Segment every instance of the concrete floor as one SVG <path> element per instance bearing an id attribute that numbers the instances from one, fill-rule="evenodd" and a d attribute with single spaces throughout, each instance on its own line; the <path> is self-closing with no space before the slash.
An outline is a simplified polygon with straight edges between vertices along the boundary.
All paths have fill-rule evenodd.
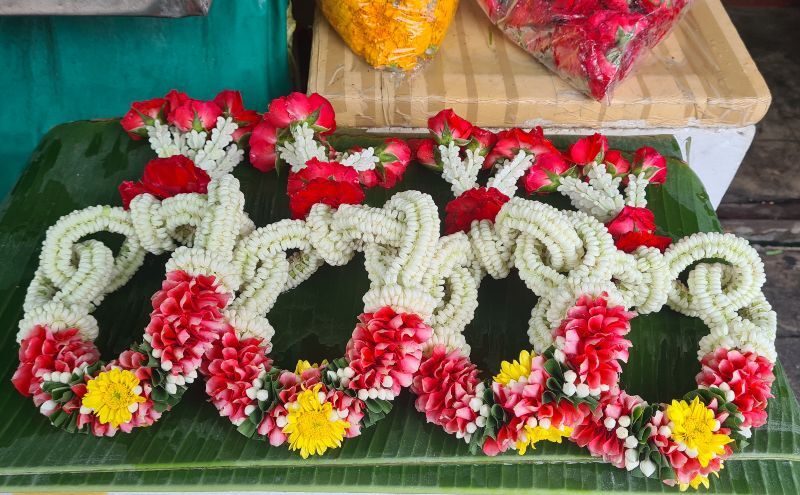
<path id="1" fill-rule="evenodd" d="M 755 141 L 718 210 L 722 222 L 727 230 L 750 239 L 757 246 L 765 262 L 767 274 L 766 295 L 778 314 L 778 353 L 792 383 L 795 395 L 800 397 L 800 305 L 794 298 L 800 298 L 800 174 L 797 170 L 800 159 L 800 47 L 800 7 L 769 8 L 727 7 L 732 19 L 772 92 L 773 103 L 765 119 L 758 125 Z"/>

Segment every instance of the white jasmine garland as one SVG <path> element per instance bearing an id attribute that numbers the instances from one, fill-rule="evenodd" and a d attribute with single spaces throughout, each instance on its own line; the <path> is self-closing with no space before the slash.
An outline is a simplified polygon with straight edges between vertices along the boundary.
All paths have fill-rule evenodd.
<path id="1" fill-rule="evenodd" d="M 338 154 L 337 161 L 341 164 L 352 168 L 359 172 L 362 172 L 376 169 L 376 164 L 380 162 L 379 157 L 375 156 L 375 151 L 373 147 L 369 147 L 360 151 L 347 152 Z"/>
<path id="2" fill-rule="evenodd" d="M 563 177 L 558 188 L 559 192 L 569 197 L 571 202 L 575 208 L 593 216 L 604 223 L 613 219 L 622 209 L 625 205 L 625 201 L 619 190 L 621 178 L 615 178 L 606 171 L 605 165 L 596 163 L 587 166 L 588 183 L 579 178 L 571 177 Z"/>
<path id="3" fill-rule="evenodd" d="M 477 187 L 477 178 L 485 160 L 485 157 L 471 150 L 465 150 L 466 157 L 463 161 L 460 157 L 461 150 L 454 142 L 450 142 L 447 146 L 439 145 L 439 149 L 443 166 L 442 173 L 442 178 L 451 184 L 451 188 L 454 195 L 458 197 L 466 191 Z"/>
<path id="4" fill-rule="evenodd" d="M 526 153 L 524 150 L 520 150 L 512 160 L 504 160 L 492 177 L 487 181 L 487 187 L 493 187 L 509 197 L 513 197 L 516 193 L 519 180 L 532 165 L 534 160 L 534 156 Z"/>

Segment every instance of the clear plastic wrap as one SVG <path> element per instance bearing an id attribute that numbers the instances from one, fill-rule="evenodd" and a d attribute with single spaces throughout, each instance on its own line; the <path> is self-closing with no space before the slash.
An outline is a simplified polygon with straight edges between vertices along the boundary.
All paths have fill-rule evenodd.
<path id="1" fill-rule="evenodd" d="M 408 71 L 414 69 L 419 63 L 432 57 L 438 49 L 453 18 L 458 5 L 458 0 L 320 0 L 322 13 L 351 49 L 373 67 L 380 69 L 399 71 Z"/>
<path id="2" fill-rule="evenodd" d="M 583 92 L 597 100 L 609 98 L 614 88 L 629 72 L 635 61 L 648 49 L 653 47 L 667 35 L 690 5 L 692 0 L 477 0 L 490 19 L 511 39 L 553 71 Z"/>

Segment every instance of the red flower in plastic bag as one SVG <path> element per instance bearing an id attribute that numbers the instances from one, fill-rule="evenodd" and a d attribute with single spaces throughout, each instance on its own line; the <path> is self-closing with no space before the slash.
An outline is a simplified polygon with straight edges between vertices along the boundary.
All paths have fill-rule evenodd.
<path id="1" fill-rule="evenodd" d="M 562 177 L 570 172 L 571 168 L 559 152 L 550 152 L 537 156 L 531 168 L 526 171 L 522 180 L 527 193 L 530 194 L 545 194 L 556 191 Z"/>
<path id="2" fill-rule="evenodd" d="M 38 325 L 31 329 L 27 337 L 22 340 L 18 354 L 20 363 L 12 378 L 13 385 L 22 395 L 27 396 L 37 393 L 38 387 L 42 384 L 41 375 L 48 372 L 71 372 L 77 367 L 84 363 L 94 363 L 99 359 L 100 355 L 93 342 L 84 340 L 79 334 L 77 328 L 72 328 L 54 332 L 49 327 Z"/>
<path id="3" fill-rule="evenodd" d="M 608 142 L 606 137 L 600 134 L 596 133 L 594 135 L 582 138 L 568 148 L 567 155 L 569 160 L 578 165 L 587 165 L 594 162 L 601 163 L 603 162 L 605 154 L 608 150 Z"/>
<path id="4" fill-rule="evenodd" d="M 633 168 L 631 173 L 638 175 L 639 173 L 644 172 L 645 176 L 652 183 L 662 184 L 666 181 L 667 171 L 667 159 L 651 147 L 646 146 L 640 148 L 635 152 L 633 162 Z"/>
<path id="5" fill-rule="evenodd" d="M 137 140 L 147 136 L 146 126 L 153 125 L 155 119 L 164 120 L 164 115 L 167 103 L 162 97 L 149 100 L 143 101 L 133 103 L 130 109 L 121 120 L 121 124 L 123 128 L 133 140 Z"/>
<path id="6" fill-rule="evenodd" d="M 336 162 L 321 162 L 315 158 L 310 160 L 303 169 L 297 172 L 291 172 L 288 179 L 287 190 L 292 217 L 298 219 L 306 218 L 314 204 L 321 203 L 337 209 L 341 204 L 359 204 L 364 200 L 365 195 L 359 184 L 358 172 L 354 169 Z"/>
<path id="7" fill-rule="evenodd" d="M 250 136 L 249 143 L 249 158 L 253 167 L 263 172 L 268 172 L 274 169 L 277 160 L 276 147 L 278 139 L 277 130 L 273 124 L 264 119 L 254 127 Z"/>
<path id="8" fill-rule="evenodd" d="M 232 329 L 223 334 L 206 353 L 201 370 L 206 377 L 206 391 L 212 402 L 217 408 L 222 416 L 229 417 L 232 422 L 237 425 L 241 424 L 247 417 L 245 410 L 247 406 L 253 403 L 253 399 L 247 396 L 247 390 L 253 387 L 253 381 L 258 378 L 262 370 L 268 370 L 271 366 L 270 360 L 266 356 L 266 349 L 260 339 L 254 338 L 239 339 Z"/>
<path id="9" fill-rule="evenodd" d="M 437 143 L 447 145 L 452 141 L 459 145 L 466 145 L 471 137 L 473 128 L 472 124 L 460 117 L 451 109 L 445 109 L 428 119 L 428 127 Z"/>
<path id="10" fill-rule="evenodd" d="M 701 361 L 702 369 L 696 378 L 698 385 L 705 387 L 726 387 L 732 391 L 734 398 L 732 402 L 738 407 L 740 413 L 744 416 L 743 427 L 750 428 L 760 427 L 766 423 L 767 415 L 766 410 L 768 399 L 774 397 L 771 393 L 771 386 L 775 379 L 773 371 L 773 364 L 767 359 L 752 352 L 744 352 L 734 349 L 719 348 L 714 352 L 703 357 Z"/>
<path id="11" fill-rule="evenodd" d="M 322 135 L 327 135 L 334 132 L 336 128 L 335 113 L 331 104 L 327 99 L 317 93 L 307 95 L 297 92 L 293 92 L 287 96 L 276 98 L 270 103 L 268 112 L 265 117 L 275 128 L 282 129 L 288 128 L 291 124 L 305 122 L 311 127 Z"/>
<path id="12" fill-rule="evenodd" d="M 379 158 L 380 163 L 376 169 L 363 171 L 359 173 L 360 180 L 364 186 L 370 188 L 375 186 L 379 186 L 388 189 L 392 188 L 401 180 L 410 161 L 411 157 L 411 150 L 406 142 L 400 139 L 394 138 L 387 138 L 382 145 L 375 150 L 375 154 Z"/>
<path id="13" fill-rule="evenodd" d="M 448 203 L 445 208 L 445 234 L 449 235 L 458 232 L 469 232 L 473 221 L 488 220 L 493 222 L 502 207 L 510 198 L 495 188 L 474 188 L 464 192 L 458 197 Z"/>
<path id="14" fill-rule="evenodd" d="M 655 231 L 656 227 L 654 215 L 650 209 L 638 207 L 625 206 L 615 218 L 606 225 L 609 232 L 615 239 L 631 232 L 644 232 L 651 233 Z"/>
<path id="15" fill-rule="evenodd" d="M 137 182 L 125 181 L 118 188 L 125 208 L 127 209 L 132 199 L 140 194 L 148 193 L 160 199 L 164 199 L 185 193 L 207 193 L 207 189 L 210 178 L 206 172 L 198 167 L 188 158 L 182 155 L 176 155 L 166 158 L 156 158 L 146 164 L 141 181 Z"/>
<path id="16" fill-rule="evenodd" d="M 221 116 L 222 111 L 216 103 L 212 102 L 189 99 L 176 107 L 171 107 L 166 120 L 177 127 L 182 131 L 187 132 L 193 130 L 200 132 L 209 130 L 216 125 L 217 118 Z"/>
<path id="17" fill-rule="evenodd" d="M 443 426 L 445 431 L 452 434 L 457 432 L 466 433 L 466 425 L 476 420 L 478 413 L 470 407 L 470 400 L 476 396 L 476 388 L 480 381 L 477 367 L 457 350 L 448 352 L 443 345 L 436 345 L 429 357 L 423 360 L 413 382 L 412 391 L 417 397 L 415 404 L 418 411 L 425 413 L 428 422 Z"/>
<path id="18" fill-rule="evenodd" d="M 497 139 L 491 151 L 487 156 L 483 166 L 484 170 L 498 165 L 498 161 L 504 159 L 513 159 L 518 153 L 521 150 L 536 157 L 540 155 L 551 153 L 559 153 L 549 140 L 545 138 L 541 127 L 537 127 L 528 132 L 518 128 L 501 131 L 497 135 Z"/>
<path id="19" fill-rule="evenodd" d="M 349 366 L 355 373 L 348 385 L 351 390 L 387 389 L 396 397 L 401 388 L 411 386 L 413 376 L 419 369 L 422 356 L 422 346 L 431 336 L 432 330 L 418 315 L 410 313 L 397 313 L 388 305 L 373 313 L 366 313 L 359 316 L 359 321 L 346 348 L 346 356 L 349 362 Z"/>

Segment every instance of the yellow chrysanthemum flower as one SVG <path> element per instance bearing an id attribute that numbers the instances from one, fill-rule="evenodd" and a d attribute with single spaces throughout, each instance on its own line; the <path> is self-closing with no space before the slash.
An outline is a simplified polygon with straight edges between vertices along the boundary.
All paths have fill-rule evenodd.
<path id="1" fill-rule="evenodd" d="M 535 450 L 535 444 L 540 441 L 548 441 L 558 443 L 562 443 L 562 439 L 570 436 L 572 432 L 572 428 L 564 426 L 560 429 L 552 426 L 545 428 L 539 426 L 531 427 L 526 425 L 524 429 L 525 435 L 525 441 L 518 440 L 516 445 L 519 455 L 524 455 L 529 447 Z"/>
<path id="2" fill-rule="evenodd" d="M 321 391 L 322 384 L 317 384 L 311 389 L 304 390 L 297 395 L 295 402 L 288 404 L 287 424 L 281 430 L 288 435 L 289 446 L 291 450 L 300 450 L 301 457 L 306 458 L 310 455 L 323 454 L 327 449 L 340 447 L 346 431 L 350 426 L 349 422 L 341 419 L 333 408 L 331 403 L 325 400 L 324 392 Z"/>
<path id="3" fill-rule="evenodd" d="M 494 377 L 494 381 L 502 385 L 508 385 L 511 380 L 518 380 L 523 376 L 528 377 L 531 372 L 531 366 L 532 360 L 535 356 L 535 354 L 524 350 L 520 352 L 519 359 L 512 362 L 504 361 L 501 364 L 501 370 L 499 374 Z"/>
<path id="4" fill-rule="evenodd" d="M 312 363 L 307 360 L 298 360 L 295 370 L 295 374 L 300 375 L 305 371 L 311 368 L 316 368 L 327 365 L 329 361 L 323 360 L 320 364 Z"/>
<path id="5" fill-rule="evenodd" d="M 87 392 L 82 399 L 82 406 L 92 410 L 102 424 L 110 423 L 114 428 L 131 421 L 133 412 L 137 410 L 139 404 L 147 400 L 141 395 L 142 390 L 139 384 L 139 380 L 132 371 L 115 368 L 108 371 L 102 372 L 96 377 L 87 382 Z"/>
<path id="6" fill-rule="evenodd" d="M 689 483 L 680 483 L 679 488 L 681 492 L 685 491 L 690 487 L 696 490 L 702 485 L 707 489 L 710 487 L 709 477 L 697 474 Z"/>
<path id="7" fill-rule="evenodd" d="M 719 423 L 716 421 L 714 411 L 708 408 L 700 401 L 699 397 L 695 397 L 690 405 L 685 401 L 673 401 L 666 411 L 668 419 L 672 422 L 672 439 L 685 445 L 689 450 L 696 451 L 698 460 L 702 467 L 707 467 L 711 459 L 725 452 L 724 446 L 733 441 L 728 435 L 714 433 L 719 427 Z"/>

